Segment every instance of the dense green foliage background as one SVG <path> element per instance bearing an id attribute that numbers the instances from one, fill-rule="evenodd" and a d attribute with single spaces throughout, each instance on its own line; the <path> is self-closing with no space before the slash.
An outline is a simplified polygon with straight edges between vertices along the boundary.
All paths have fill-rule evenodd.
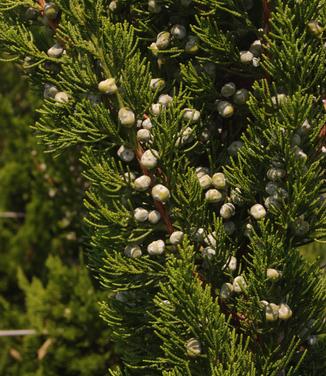
<path id="1" fill-rule="evenodd" d="M 12 376 L 104 375 L 112 359 L 112 352 L 109 340 L 110 335 L 105 325 L 99 317 L 98 302 L 104 295 L 90 276 L 84 260 L 82 223 L 83 213 L 81 207 L 84 188 L 84 183 L 80 175 L 77 156 L 71 153 L 56 159 L 53 155 L 46 155 L 30 127 L 34 121 L 34 111 L 39 102 L 40 93 L 33 93 L 16 68 L 11 64 L 0 64 L 0 274 L 0 330 L 32 329 L 36 331 L 35 335 L 11 337 L 0 337 L 0 375 Z"/>

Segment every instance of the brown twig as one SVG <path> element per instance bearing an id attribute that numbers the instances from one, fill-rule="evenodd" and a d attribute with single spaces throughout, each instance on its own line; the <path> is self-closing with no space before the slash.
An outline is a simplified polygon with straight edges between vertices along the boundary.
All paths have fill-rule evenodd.
<path id="1" fill-rule="evenodd" d="M 220 298 L 218 298 L 218 302 L 222 312 L 225 314 L 227 314 L 231 315 L 232 319 L 236 322 L 239 327 L 240 327 L 240 322 L 243 321 L 247 321 L 248 323 L 248 318 L 246 317 L 242 314 L 235 311 L 230 311 L 224 303 Z"/>
<path id="2" fill-rule="evenodd" d="M 48 18 L 48 23 L 49 27 L 55 31 L 57 31 L 56 30 L 58 26 L 58 21 L 56 20 L 49 20 Z M 43 17 L 44 15 L 44 10 L 46 3 L 46 1 L 44 0 L 38 0 L 38 1 L 40 8 L 40 12 Z"/>
<path id="3" fill-rule="evenodd" d="M 270 26 L 269 23 L 271 15 L 270 2 L 269 0 L 263 0 L 263 28 L 266 35 L 269 31 Z"/>
<path id="4" fill-rule="evenodd" d="M 41 10 L 41 14 L 44 15 L 44 9 L 46 4 L 45 0 L 38 0 L 38 2 L 40 6 Z"/>
<path id="5" fill-rule="evenodd" d="M 325 147 L 326 141 L 326 124 L 324 124 L 320 132 L 318 138 L 319 136 L 320 150 L 324 145 Z"/>

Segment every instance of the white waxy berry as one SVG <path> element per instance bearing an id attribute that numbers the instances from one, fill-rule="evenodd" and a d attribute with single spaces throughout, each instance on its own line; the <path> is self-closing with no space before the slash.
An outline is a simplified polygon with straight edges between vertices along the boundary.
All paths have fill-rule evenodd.
<path id="1" fill-rule="evenodd" d="M 234 222 L 232 221 L 228 221 L 223 223 L 225 233 L 230 236 L 231 235 L 235 232 L 236 227 Z"/>
<path id="2" fill-rule="evenodd" d="M 306 119 L 301 126 L 299 130 L 299 133 L 302 135 L 306 135 L 311 130 L 311 126 L 307 119 Z"/>
<path id="3" fill-rule="evenodd" d="M 212 247 L 205 247 L 202 252 L 202 256 L 205 258 L 210 259 L 214 256 L 215 256 L 216 252 Z"/>
<path id="4" fill-rule="evenodd" d="M 278 318 L 281 320 L 287 320 L 292 317 L 293 312 L 292 311 L 290 307 L 286 304 L 282 304 L 284 303 L 280 304 L 278 312 Z"/>
<path id="5" fill-rule="evenodd" d="M 308 233 L 310 228 L 310 226 L 308 222 L 301 218 L 298 218 L 293 225 L 294 233 L 297 236 L 302 237 Z"/>
<path id="6" fill-rule="evenodd" d="M 187 53 L 194 54 L 198 51 L 199 48 L 198 43 L 198 38 L 196 36 L 190 35 L 189 37 L 188 35 L 187 41 L 185 46 L 185 50 Z"/>
<path id="7" fill-rule="evenodd" d="M 250 46 L 249 51 L 256 57 L 260 57 L 262 53 L 263 50 L 261 41 L 259 40 L 255 40 Z"/>
<path id="8" fill-rule="evenodd" d="M 225 283 L 221 286 L 220 293 L 220 298 L 223 300 L 228 300 L 232 295 L 234 291 L 233 285 L 230 283 Z"/>
<path id="9" fill-rule="evenodd" d="M 298 133 L 296 133 L 292 136 L 291 140 L 291 144 L 294 146 L 299 146 L 301 143 L 302 142 L 301 137 Z"/>
<path id="10" fill-rule="evenodd" d="M 236 293 L 240 293 L 241 292 L 245 289 L 246 289 L 247 285 L 243 276 L 240 275 L 240 276 L 235 277 L 233 281 L 233 288 Z"/>
<path id="11" fill-rule="evenodd" d="M 209 169 L 205 167 L 197 167 L 196 170 L 196 174 L 198 178 L 198 179 L 203 176 L 207 174 L 209 174 Z"/>
<path id="12" fill-rule="evenodd" d="M 126 107 L 122 107 L 119 111 L 118 113 L 118 117 L 120 122 L 123 126 L 128 128 L 132 127 L 135 123 L 136 122 L 136 118 L 134 112 L 130 109 Z"/>
<path id="13" fill-rule="evenodd" d="M 149 150 L 146 150 L 143 154 L 140 160 L 141 165 L 144 167 L 148 169 L 152 169 L 156 167 L 158 163 L 158 158 L 159 156 L 157 151 L 153 149 Z"/>
<path id="14" fill-rule="evenodd" d="M 234 108 L 232 104 L 230 102 L 224 101 L 218 101 L 217 106 L 217 110 L 220 116 L 224 118 L 228 118 L 234 115 Z"/>
<path id="15" fill-rule="evenodd" d="M 272 103 L 275 108 L 285 103 L 287 99 L 287 96 L 284 94 L 277 94 L 276 96 L 272 96 L 271 99 Z"/>
<path id="16" fill-rule="evenodd" d="M 139 177 L 133 182 L 134 189 L 138 191 L 145 191 L 150 188 L 151 183 L 151 179 L 150 177 L 146 175 L 143 175 Z"/>
<path id="17" fill-rule="evenodd" d="M 69 97 L 67 93 L 63 92 L 57 92 L 54 97 L 54 100 L 59 103 L 68 103 L 69 101 Z"/>
<path id="18" fill-rule="evenodd" d="M 136 125 L 137 129 L 142 127 L 142 120 L 138 119 L 136 122 Z"/>
<path id="19" fill-rule="evenodd" d="M 224 174 L 217 172 L 219 173 L 215 173 L 212 177 L 212 182 L 213 186 L 217 189 L 225 189 L 226 185 L 226 179 Z"/>
<path id="20" fill-rule="evenodd" d="M 260 204 L 254 204 L 250 209 L 250 213 L 253 218 L 257 220 L 259 220 L 263 219 L 266 215 L 266 211 L 264 207 Z"/>
<path id="21" fill-rule="evenodd" d="M 196 357 L 200 355 L 202 351 L 201 347 L 201 343 L 195 338 L 190 338 L 186 343 L 186 345 L 187 355 L 191 357 Z"/>
<path id="22" fill-rule="evenodd" d="M 155 103 L 151 105 L 151 111 L 154 116 L 156 116 L 160 115 L 160 114 L 162 110 L 162 106 L 163 108 L 162 104 L 158 103 Z"/>
<path id="23" fill-rule="evenodd" d="M 172 103 L 173 99 L 170 95 L 167 94 L 163 94 L 159 96 L 158 103 L 162 105 L 164 109 L 165 108 L 171 103 Z"/>
<path id="24" fill-rule="evenodd" d="M 185 38 L 187 34 L 186 29 L 183 25 L 177 24 L 175 25 L 173 25 L 171 29 L 171 35 L 177 39 L 181 40 Z"/>
<path id="25" fill-rule="evenodd" d="M 113 94 L 117 92 L 118 90 L 116 83 L 114 78 L 109 78 L 98 83 L 98 90 L 102 93 L 109 94 Z"/>
<path id="26" fill-rule="evenodd" d="M 242 88 L 242 89 L 237 90 L 233 96 L 233 102 L 238 105 L 242 105 L 246 103 L 248 101 L 249 97 L 249 91 L 246 89 Z"/>
<path id="27" fill-rule="evenodd" d="M 236 91 L 236 87 L 235 83 L 231 82 L 227 82 L 221 89 L 221 95 L 225 97 L 231 97 Z"/>
<path id="28" fill-rule="evenodd" d="M 281 208 L 282 205 L 278 198 L 274 196 L 269 196 L 264 200 L 264 204 L 267 209 L 269 209 L 273 208 L 277 209 Z"/>
<path id="29" fill-rule="evenodd" d="M 117 10 L 118 4 L 116 0 L 112 0 L 109 5 L 108 7 L 111 12 L 115 12 Z"/>
<path id="30" fill-rule="evenodd" d="M 311 20 L 313 21 L 308 22 L 307 27 L 309 32 L 313 35 L 318 38 L 321 38 L 324 31 L 324 28 L 315 20 Z"/>
<path id="31" fill-rule="evenodd" d="M 254 57 L 253 53 L 249 51 L 241 51 L 240 54 L 240 59 L 241 63 L 246 64 L 251 64 Z"/>
<path id="32" fill-rule="evenodd" d="M 52 46 L 52 47 L 48 49 L 47 53 L 49 57 L 56 58 L 61 57 L 64 51 L 63 45 L 62 47 L 61 45 L 57 43 Z"/>
<path id="33" fill-rule="evenodd" d="M 273 182 L 270 182 L 265 186 L 265 190 L 269 195 L 273 195 L 277 193 L 279 187 L 278 186 L 278 185 Z"/>
<path id="34" fill-rule="evenodd" d="M 59 91 L 56 86 L 55 86 L 51 84 L 45 84 L 44 89 L 43 96 L 45 99 L 50 98 L 54 98 L 55 96 Z"/>
<path id="35" fill-rule="evenodd" d="M 165 87 L 165 81 L 163 79 L 159 78 L 153 78 L 155 79 L 151 79 L 150 83 L 150 87 L 152 91 L 161 90 Z"/>
<path id="36" fill-rule="evenodd" d="M 288 192 L 283 188 L 278 188 L 277 192 L 276 193 L 275 192 L 273 196 L 278 199 L 282 200 L 283 199 L 287 199 L 289 196 Z"/>
<path id="37" fill-rule="evenodd" d="M 124 250 L 124 253 L 127 257 L 134 258 L 140 257 L 142 254 L 141 248 L 137 245 L 127 245 Z"/>
<path id="38" fill-rule="evenodd" d="M 134 210 L 134 217 L 137 222 L 143 222 L 147 221 L 149 213 L 148 212 L 146 209 L 139 207 Z"/>
<path id="39" fill-rule="evenodd" d="M 147 248 L 147 251 L 149 255 L 160 255 L 164 252 L 165 248 L 165 244 L 163 240 L 158 240 L 150 243 Z"/>
<path id="40" fill-rule="evenodd" d="M 220 209 L 220 214 L 222 218 L 226 219 L 230 219 L 235 213 L 235 208 L 233 204 L 231 203 L 224 203 Z"/>
<path id="41" fill-rule="evenodd" d="M 169 32 L 165 31 L 161 32 L 157 35 L 156 43 L 155 41 L 157 47 L 159 50 L 164 49 L 165 49 L 169 46 L 170 42 L 170 40 L 171 36 Z"/>
<path id="42" fill-rule="evenodd" d="M 237 258 L 234 256 L 232 256 L 229 258 L 227 263 L 223 265 L 223 269 L 227 269 L 228 271 L 233 272 L 237 269 Z"/>
<path id="43" fill-rule="evenodd" d="M 268 303 L 265 307 L 265 317 L 267 321 L 269 321 L 273 322 L 277 320 L 279 316 L 279 306 L 273 303 Z"/>
<path id="44" fill-rule="evenodd" d="M 281 278 L 282 274 L 283 273 L 277 270 L 272 268 L 268 268 L 266 272 L 266 277 L 271 280 L 273 281 L 277 281 Z"/>
<path id="45" fill-rule="evenodd" d="M 184 233 L 181 231 L 174 231 L 170 236 L 169 241 L 170 239 L 171 244 L 176 245 L 182 242 L 182 241 L 184 237 Z"/>
<path id="46" fill-rule="evenodd" d="M 260 58 L 254 57 L 252 61 L 252 65 L 256 68 L 260 66 Z"/>
<path id="47" fill-rule="evenodd" d="M 216 240 L 215 233 L 211 233 L 209 234 L 204 238 L 204 242 L 208 245 L 213 246 L 211 247 L 216 247 Z"/>
<path id="48" fill-rule="evenodd" d="M 198 228 L 195 233 L 194 236 L 195 240 L 198 241 L 202 241 L 204 237 L 205 233 L 205 230 L 202 228 Z"/>
<path id="49" fill-rule="evenodd" d="M 156 0 L 149 0 L 148 3 L 148 10 L 149 12 L 157 14 L 161 12 L 162 8 L 158 1 Z"/>
<path id="50" fill-rule="evenodd" d="M 134 159 L 135 155 L 133 150 L 129 148 L 127 148 L 123 145 L 118 149 L 117 154 L 121 160 L 122 160 L 125 162 L 130 162 Z"/>
<path id="51" fill-rule="evenodd" d="M 199 182 L 200 186 L 204 189 L 209 189 L 207 188 L 211 187 L 212 183 L 212 179 L 209 175 L 205 174 L 207 175 L 204 175 L 199 178 Z"/>
<path id="52" fill-rule="evenodd" d="M 156 224 L 160 221 L 161 217 L 160 212 L 156 210 L 153 210 L 149 212 L 148 217 L 148 221 L 152 224 Z"/>
<path id="53" fill-rule="evenodd" d="M 200 118 L 200 113 L 199 111 L 194 109 L 187 108 L 183 110 L 183 119 L 192 123 L 197 123 Z"/>
<path id="54" fill-rule="evenodd" d="M 141 142 L 148 142 L 152 140 L 152 136 L 149 130 L 147 129 L 139 129 L 137 132 L 137 140 Z"/>
<path id="55" fill-rule="evenodd" d="M 231 143 L 227 149 L 229 154 L 234 157 L 236 157 L 239 151 L 243 146 L 243 142 L 239 141 L 235 141 Z"/>
<path id="56" fill-rule="evenodd" d="M 252 224 L 248 223 L 246 223 L 244 229 L 244 236 L 249 237 L 250 237 L 253 232 L 254 228 L 253 228 Z"/>
<path id="57" fill-rule="evenodd" d="M 155 42 L 152 42 L 149 47 L 149 48 L 154 56 L 157 56 L 159 54 L 159 50 Z"/>
<path id="58" fill-rule="evenodd" d="M 129 171 L 129 172 L 124 173 L 124 177 L 128 182 L 132 182 L 136 179 L 136 175 L 132 172 Z"/>
<path id="59" fill-rule="evenodd" d="M 49 2 L 50 3 L 46 3 L 44 9 L 44 16 L 51 20 L 53 20 L 58 16 L 59 10 L 56 4 Z"/>
<path id="60" fill-rule="evenodd" d="M 180 137 L 177 138 L 176 142 L 176 146 L 184 145 L 193 141 L 194 138 L 193 133 L 193 129 L 189 127 L 187 127 L 183 130 L 182 131 Z"/>
<path id="61" fill-rule="evenodd" d="M 286 176 L 286 171 L 282 169 L 278 168 L 271 168 L 267 171 L 267 175 L 266 173 L 268 179 L 274 182 L 279 181 Z"/>
<path id="62" fill-rule="evenodd" d="M 222 201 L 223 200 L 223 196 L 221 192 L 216 189 L 209 189 L 205 194 L 205 198 L 207 202 L 212 203 L 218 203 Z"/>
<path id="63" fill-rule="evenodd" d="M 169 200 L 170 196 L 170 192 L 168 188 L 161 184 L 157 184 L 152 188 L 152 192 L 151 192 L 153 199 L 162 202 L 166 202 Z"/>
<path id="64" fill-rule="evenodd" d="M 141 124 L 143 128 L 148 130 L 152 129 L 153 126 L 151 122 L 150 118 L 145 118 L 147 119 L 143 120 Z"/>

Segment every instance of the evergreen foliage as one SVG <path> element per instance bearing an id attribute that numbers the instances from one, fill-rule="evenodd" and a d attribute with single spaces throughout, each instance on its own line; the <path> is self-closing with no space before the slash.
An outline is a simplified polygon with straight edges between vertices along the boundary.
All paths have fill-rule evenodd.
<path id="1" fill-rule="evenodd" d="M 324 0 L 297 1 L 203 0 L 155 1 L 58 0 L 54 3 L 4 0 L 0 7 L 4 16 L 0 23 L 0 42 L 9 59 L 20 61 L 24 70 L 39 89 L 45 86 L 44 101 L 34 128 L 48 151 L 58 154 L 80 150 L 84 177 L 90 184 L 85 201 L 89 234 L 91 267 L 110 294 L 102 303 L 101 314 L 113 334 L 123 361 L 121 369 L 110 370 L 112 375 L 318 375 L 326 368 L 325 337 L 325 276 L 316 263 L 310 264 L 300 256 L 298 247 L 326 236 L 325 190 L 325 47 L 326 5 Z"/>
<path id="2" fill-rule="evenodd" d="M 0 374 L 8 376 L 49 375 L 103 375 L 112 357 L 109 341 L 109 331 L 102 322 L 97 319 L 99 312 L 98 301 L 104 297 L 103 292 L 98 292 L 80 256 L 81 248 L 82 226 L 81 222 L 82 212 L 81 202 L 84 188 L 77 159 L 72 152 L 64 158 L 57 159 L 44 155 L 43 148 L 39 146 L 29 127 L 33 120 L 29 114 L 38 103 L 36 95 L 30 95 L 25 79 L 17 81 L 17 70 L 8 64 L 1 64 L 0 111 L 0 222 L 1 281 L 0 288 L 0 330 L 12 331 L 26 329 L 35 333 L 27 336 L 6 337 L 1 331 Z M 17 281 L 17 268 L 21 269 Z"/>

